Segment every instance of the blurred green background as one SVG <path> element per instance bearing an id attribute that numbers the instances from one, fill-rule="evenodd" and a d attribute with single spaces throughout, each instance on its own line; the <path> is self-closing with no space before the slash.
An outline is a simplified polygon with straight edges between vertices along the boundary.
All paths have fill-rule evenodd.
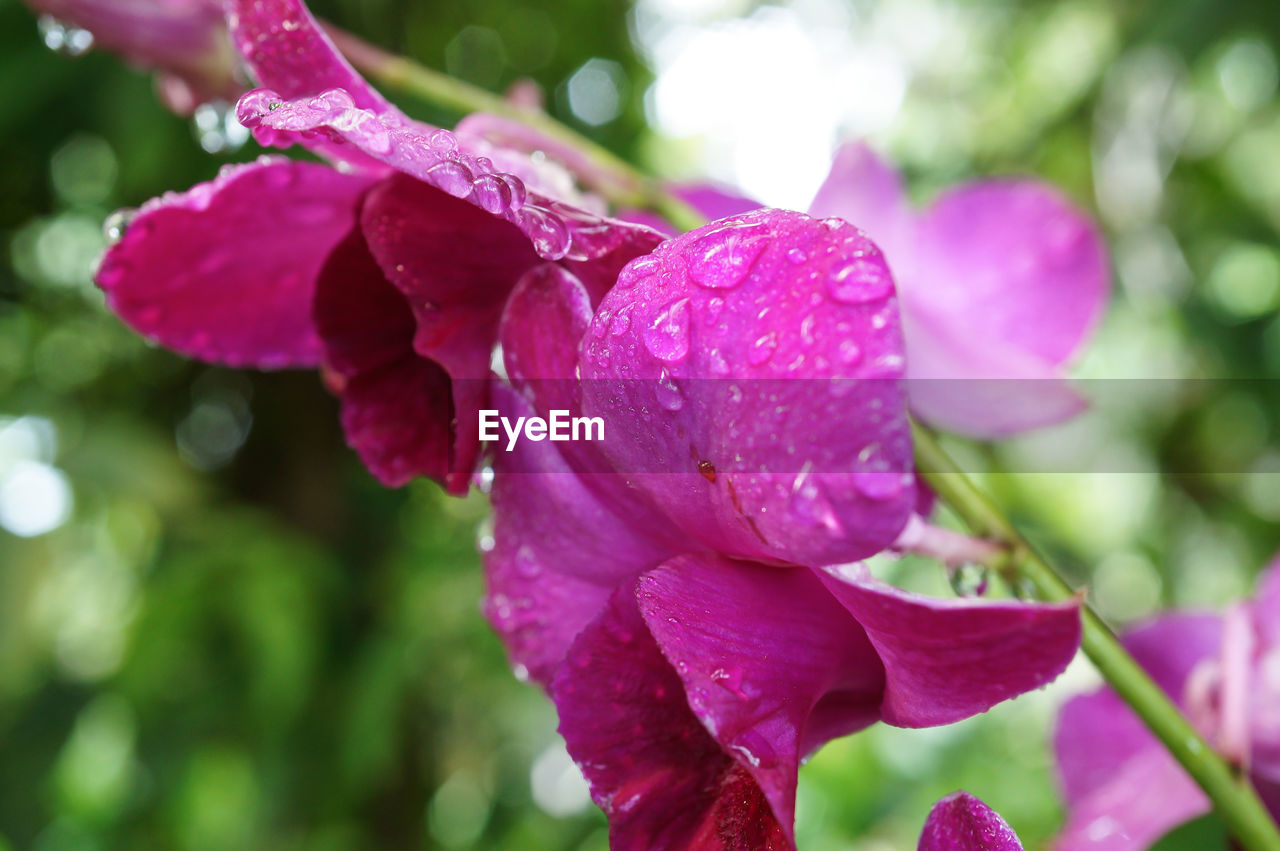
<path id="1" fill-rule="evenodd" d="M 482 588 L 474 541 L 485 534 L 483 497 L 447 501 L 427 482 L 390 492 L 377 486 L 343 445 L 334 404 L 314 374 L 243 374 L 194 364 L 143 344 L 108 314 L 90 280 L 108 212 L 212 176 L 222 162 L 258 155 L 217 129 L 216 111 L 198 129 L 158 105 L 148 77 L 94 51 L 73 61 L 43 48 L 32 15 L 16 0 L 0 0 L 0 736 L 0 850 L 75 851 L 106 849 L 604 849 L 606 830 L 555 736 L 554 712 L 539 692 L 516 681 L 477 610 Z M 672 177 L 709 173 L 741 184 L 769 203 L 803 205 L 839 136 L 865 133 L 904 165 L 920 197 L 970 175 L 1029 171 L 1057 181 L 1107 227 L 1118 273 L 1114 304 L 1079 373 L 1096 378 L 1280 377 L 1280 100 L 1276 100 L 1280 5 L 1187 0 L 1142 3 L 895 0 L 883 3 L 602 2 L 436 4 L 409 0 L 316 0 L 316 11 L 366 38 L 497 91 L 526 76 L 544 86 L 552 113 L 624 154 Z M 1090 418 L 993 449 L 953 443 L 1037 538 L 1093 592 L 1104 614 L 1120 625 L 1169 605 L 1219 606 L 1244 593 L 1280 543 L 1280 388 L 1276 383 L 1150 382 L 1104 398 Z M 1043 846 L 1060 821 L 1046 743 L 1054 705 L 1093 680 L 1079 664 L 1059 684 L 953 728 L 907 732 L 881 728 L 831 745 L 802 771 L 798 839 L 808 851 L 909 848 L 934 799 L 963 786 L 999 808 L 1032 848 Z M 883 567 L 906 583 L 949 593 L 936 568 L 908 561 Z M 1168 848 L 1222 847 L 1210 820 L 1171 838 Z M 1064 474 L 1086 457 L 1096 472 Z"/>

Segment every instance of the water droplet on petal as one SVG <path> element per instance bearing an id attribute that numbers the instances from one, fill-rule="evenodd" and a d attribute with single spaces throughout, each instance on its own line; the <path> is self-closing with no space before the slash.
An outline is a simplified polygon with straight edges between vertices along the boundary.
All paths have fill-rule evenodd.
<path id="1" fill-rule="evenodd" d="M 766 769 L 771 768 L 777 764 L 777 756 L 774 749 L 761 734 L 754 730 L 748 729 L 736 737 L 731 746 L 731 750 L 740 755 L 753 767 Z"/>
<path id="2" fill-rule="evenodd" d="M 834 300 L 847 304 L 862 304 L 881 300 L 886 298 L 893 293 L 893 284 L 883 265 L 866 258 L 854 258 L 833 268 L 828 274 L 826 281 L 826 289 Z"/>
<path id="3" fill-rule="evenodd" d="M 428 182 L 449 194 L 455 197 L 463 198 L 471 193 L 473 186 L 473 176 L 468 168 L 463 164 L 454 160 L 444 160 L 428 168 L 425 173 Z"/>
<path id="4" fill-rule="evenodd" d="M 730 374 L 730 368 L 722 352 L 717 348 L 710 351 L 708 355 L 712 372 L 716 375 L 721 376 L 726 376 Z"/>
<path id="5" fill-rule="evenodd" d="M 680 361 L 688 355 L 690 344 L 690 301 L 687 297 L 678 300 L 669 305 L 656 316 L 642 334 L 643 340 L 647 350 L 658 359 L 668 362 Z"/>
<path id="6" fill-rule="evenodd" d="M 506 181 L 499 175 L 493 174 L 483 174 L 475 178 L 473 186 L 476 202 L 482 209 L 495 214 L 500 213 L 510 208 L 513 200 L 510 187 Z"/>
<path id="7" fill-rule="evenodd" d="M 704 319 L 704 323 L 709 326 L 715 323 L 723 309 L 725 305 L 725 299 L 718 297 L 714 297 L 707 302 Z"/>
<path id="8" fill-rule="evenodd" d="M 89 30 L 63 22 L 48 14 L 39 16 L 37 24 L 39 33 L 43 42 L 48 49 L 61 55 L 74 58 L 84 55 L 94 46 L 94 36 Z"/>
<path id="9" fill-rule="evenodd" d="M 747 357 L 749 363 L 754 366 L 759 366 L 770 359 L 777 347 L 777 336 L 775 332 L 769 332 L 756 339 L 749 350 Z"/>
<path id="10" fill-rule="evenodd" d="M 444 129 L 436 129 L 427 137 L 427 144 L 435 151 L 439 153 L 446 154 L 456 150 L 457 146 L 457 139 L 453 133 Z"/>
<path id="11" fill-rule="evenodd" d="M 767 245 L 767 228 L 762 222 L 750 223 L 733 223 L 717 228 L 698 238 L 691 248 L 694 259 L 690 268 L 690 275 L 695 282 L 708 288 L 730 288 L 738 286 L 746 276 L 753 264 Z"/>
<path id="12" fill-rule="evenodd" d="M 793 265 L 801 265 L 808 261 L 808 255 L 804 250 L 797 248 L 787 250 L 786 257 Z"/>
<path id="13" fill-rule="evenodd" d="M 517 222 L 523 232 L 530 238 L 537 253 L 544 259 L 555 260 L 565 256 L 571 247 L 572 237 L 564 221 L 546 209 L 536 205 L 530 204 L 522 207 L 517 217 Z"/>
<path id="14" fill-rule="evenodd" d="M 240 99 L 236 107 L 236 116 L 239 123 L 246 127 L 251 128 L 258 126 L 264 117 L 281 106 L 282 98 L 278 93 L 267 89 L 258 89 L 246 93 Z"/>
<path id="15" fill-rule="evenodd" d="M 669 411 L 678 411 L 683 407 L 684 401 L 682 393 L 667 370 L 663 368 L 659 376 L 655 394 L 660 404 Z"/>
<path id="16" fill-rule="evenodd" d="M 631 324 L 630 311 L 629 307 L 624 307 L 615 314 L 609 326 L 609 331 L 613 336 L 618 337 L 626 333 L 629 329 Z"/>
<path id="17" fill-rule="evenodd" d="M 815 342 L 814 331 L 817 319 L 816 314 L 812 313 L 806 316 L 801 322 L 799 330 L 801 341 L 806 346 L 812 346 Z"/>
<path id="18" fill-rule="evenodd" d="M 632 287 L 641 281 L 653 275 L 661 265 L 657 259 L 651 256 L 644 256 L 631 261 L 621 272 L 616 283 L 616 287 L 624 289 Z"/>
<path id="19" fill-rule="evenodd" d="M 856 365 L 862 359 L 862 350 L 858 344 L 852 340 L 847 339 L 841 342 L 838 348 L 838 355 L 842 363 L 848 366 Z"/>
<path id="20" fill-rule="evenodd" d="M 123 208 L 110 214 L 103 223 L 103 233 L 110 245 L 114 245 L 122 239 L 127 229 L 138 213 L 137 208 Z"/>

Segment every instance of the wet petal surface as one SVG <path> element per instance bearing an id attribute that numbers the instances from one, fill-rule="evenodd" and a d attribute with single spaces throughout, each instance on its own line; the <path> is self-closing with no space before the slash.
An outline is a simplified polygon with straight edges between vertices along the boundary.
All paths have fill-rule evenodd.
<path id="1" fill-rule="evenodd" d="M 739 557 L 807 564 L 849 561 L 881 550 L 898 535 L 914 503 L 910 443 L 901 388 L 902 346 L 892 282 L 877 249 L 855 229 L 836 220 L 821 222 L 799 213 L 760 210 L 710 225 L 664 243 L 652 254 L 632 262 L 603 301 L 582 347 L 584 410 L 605 419 L 609 436 L 604 448 L 616 470 L 630 475 L 667 510 L 673 524 L 708 548 Z"/>

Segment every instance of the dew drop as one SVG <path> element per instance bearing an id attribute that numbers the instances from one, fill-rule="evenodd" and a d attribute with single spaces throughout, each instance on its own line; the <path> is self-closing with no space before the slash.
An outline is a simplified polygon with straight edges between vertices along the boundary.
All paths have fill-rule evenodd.
<path id="1" fill-rule="evenodd" d="M 816 314 L 810 312 L 801 322 L 799 330 L 801 341 L 806 347 L 811 346 L 815 343 L 814 331 L 816 324 Z"/>
<path id="2" fill-rule="evenodd" d="M 94 45 L 94 36 L 89 30 L 63 22 L 51 15 L 39 16 L 37 24 L 40 36 L 45 46 L 57 54 L 73 58 L 81 56 L 88 52 Z"/>
<path id="3" fill-rule="evenodd" d="M 510 208 L 513 200 L 510 187 L 506 181 L 500 176 L 495 174 L 484 174 L 475 178 L 473 186 L 476 202 L 482 209 L 495 214 L 500 213 Z"/>
<path id="4" fill-rule="evenodd" d="M 619 310 L 614 316 L 609 327 L 609 332 L 615 337 L 620 337 L 628 331 L 631 325 L 630 310 L 626 308 Z"/>
<path id="5" fill-rule="evenodd" d="M 721 350 L 717 348 L 711 350 L 708 355 L 711 369 L 714 374 L 722 377 L 730 374 L 730 368 Z"/>
<path id="6" fill-rule="evenodd" d="M 660 265 L 659 261 L 651 256 L 644 256 L 630 262 L 621 272 L 616 283 L 616 287 L 623 289 L 631 288 L 641 281 L 653 275 L 658 269 Z"/>
<path id="7" fill-rule="evenodd" d="M 786 257 L 788 261 L 795 265 L 801 265 L 808 261 L 808 255 L 804 250 L 797 248 L 787 250 Z"/>
<path id="8" fill-rule="evenodd" d="M 736 737 L 730 748 L 747 760 L 753 767 L 766 769 L 771 768 L 777 764 L 777 756 L 774 749 L 761 734 L 752 729 L 748 729 Z"/>
<path id="9" fill-rule="evenodd" d="M 110 214 L 103 223 L 103 233 L 107 240 L 109 245 L 114 245 L 122 239 L 129 226 L 138 214 L 137 208 L 123 208 Z"/>
<path id="10" fill-rule="evenodd" d="M 762 222 L 750 223 L 733 223 L 717 228 L 698 238 L 690 249 L 694 258 L 690 268 L 690 275 L 695 282 L 707 288 L 725 289 L 739 286 L 766 245 L 767 228 Z"/>
<path id="11" fill-rule="evenodd" d="M 674 362 L 682 360 L 688 355 L 690 344 L 690 299 L 686 297 L 678 300 L 669 305 L 656 316 L 642 334 L 643 341 L 647 349 L 654 357 L 667 362 Z"/>
<path id="12" fill-rule="evenodd" d="M 251 128 L 260 125 L 263 118 L 276 109 L 280 107 L 282 99 L 278 93 L 267 89 L 259 89 L 248 92 L 242 96 L 236 106 L 236 118 L 243 126 Z"/>
<path id="13" fill-rule="evenodd" d="M 754 366 L 762 365 L 771 358 L 777 347 L 777 336 L 775 332 L 770 332 L 757 338 L 749 349 L 747 357 L 749 363 Z"/>
<path id="14" fill-rule="evenodd" d="M 848 339 L 841 342 L 838 347 L 838 355 L 841 362 L 848 366 L 856 365 L 862 358 L 862 350 L 858 344 L 852 340 Z"/>
<path id="15" fill-rule="evenodd" d="M 667 370 L 663 368 L 659 376 L 655 394 L 661 406 L 670 411 L 678 411 L 685 405 L 682 393 Z"/>
<path id="16" fill-rule="evenodd" d="M 572 237 L 564 221 L 546 209 L 539 206 L 530 204 L 523 207 L 518 214 L 518 223 L 521 229 L 530 239 L 537 253 L 543 258 L 549 260 L 557 260 L 566 255 L 571 247 Z"/>
<path id="17" fill-rule="evenodd" d="M 834 300 L 847 304 L 862 304 L 886 299 L 893 291 L 893 283 L 882 265 L 867 258 L 855 258 L 837 266 L 829 272 L 826 281 L 826 289 Z"/>

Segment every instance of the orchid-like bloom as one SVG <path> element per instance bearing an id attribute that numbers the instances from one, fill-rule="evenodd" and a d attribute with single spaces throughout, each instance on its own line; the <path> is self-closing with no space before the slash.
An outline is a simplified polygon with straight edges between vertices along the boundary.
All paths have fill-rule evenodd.
<path id="1" fill-rule="evenodd" d="M 1255 598 L 1232 606 L 1224 615 L 1181 613 L 1167 614 L 1128 632 L 1124 639 L 1125 647 L 1161 687 L 1173 698 L 1215 748 L 1247 774 L 1275 819 L 1280 820 L 1280 557 L 1262 574 Z M 1057 846 L 1065 851 L 1084 848 L 1109 851 L 1146 848 L 1175 827 L 1211 811 L 1209 799 L 1153 735 L 1108 687 L 1066 703 L 1059 716 L 1055 745 L 1069 816 Z"/>
<path id="2" fill-rule="evenodd" d="M 190 112 L 197 104 L 210 99 L 235 100 L 244 90 L 243 82 L 236 78 L 236 58 L 228 37 L 221 0 L 25 0 L 28 6 L 61 26 L 71 26 L 91 34 L 93 44 L 122 55 L 134 65 L 159 71 L 159 87 L 169 105 L 181 112 Z"/>
<path id="3" fill-rule="evenodd" d="M 112 309 L 133 328 L 153 341 L 207 362 L 266 369 L 322 366 L 342 400 L 342 418 L 348 441 L 382 482 L 397 486 L 418 475 L 434 477 L 455 493 L 467 489 L 478 453 L 477 410 L 487 405 L 491 355 L 503 306 L 512 287 L 527 270 L 549 260 L 574 273 L 597 301 L 626 262 L 658 244 L 658 234 L 570 206 L 572 180 L 552 167 L 406 118 L 365 82 L 340 55 L 300 0 L 227 0 L 229 30 L 247 66 L 265 89 L 247 93 L 238 106 L 239 119 L 265 144 L 303 146 L 341 166 L 269 158 L 225 169 L 215 181 L 153 200 L 136 212 L 102 261 L 97 278 Z"/>
<path id="4" fill-rule="evenodd" d="M 995 812 L 979 799 L 962 790 L 940 799 L 928 815 L 918 846 L 918 851 L 1023 851 L 1023 846 L 1016 834 L 999 814 Z"/>
<path id="5" fill-rule="evenodd" d="M 851 224 L 767 209 L 735 216 L 669 240 L 630 264 L 594 310 L 588 288 L 561 266 L 542 266 L 526 275 L 509 300 L 500 333 L 510 384 L 496 391 L 499 408 L 511 419 L 562 409 L 603 420 L 604 441 L 592 442 L 521 441 L 494 450 L 494 546 L 486 553 L 487 615 L 507 646 L 514 666 L 548 688 L 559 710 L 561 732 L 611 825 L 612 849 L 791 849 L 798 765 L 822 743 L 881 721 L 908 728 L 952 723 L 1047 682 L 1064 669 L 1080 642 L 1078 606 L 967 599 L 939 601 L 891 588 L 857 562 L 891 545 L 908 521 L 916 500 L 903 386 L 903 344 L 892 280 L 880 250 Z"/>
<path id="6" fill-rule="evenodd" d="M 866 145 L 852 142 L 838 150 L 831 171 L 809 209 L 814 216 L 837 216 L 860 227 L 886 252 L 899 290 L 906 343 L 908 390 L 912 411 L 933 424 L 986 439 L 1061 421 L 1082 410 L 1086 402 L 1062 380 L 1064 366 L 1090 336 L 1101 315 L 1109 291 L 1110 269 L 1105 245 L 1092 220 L 1048 184 L 1028 179 L 991 179 L 962 184 L 943 193 L 921 212 L 911 208 L 899 175 Z M 753 209 L 759 204 L 706 184 L 680 189 L 686 200 L 713 218 Z M 654 224 L 652 217 L 638 216 L 637 221 Z"/>

